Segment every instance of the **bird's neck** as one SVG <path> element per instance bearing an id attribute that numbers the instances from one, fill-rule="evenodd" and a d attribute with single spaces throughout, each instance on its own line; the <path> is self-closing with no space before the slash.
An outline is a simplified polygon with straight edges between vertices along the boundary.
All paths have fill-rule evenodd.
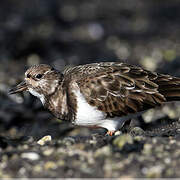
<path id="1" fill-rule="evenodd" d="M 55 91 L 54 93 L 46 97 L 45 107 L 56 117 L 59 119 L 64 120 L 70 121 L 73 120 L 74 116 L 74 112 L 70 107 L 68 103 L 69 98 L 68 95 L 68 90 L 63 86 L 59 86 Z"/>

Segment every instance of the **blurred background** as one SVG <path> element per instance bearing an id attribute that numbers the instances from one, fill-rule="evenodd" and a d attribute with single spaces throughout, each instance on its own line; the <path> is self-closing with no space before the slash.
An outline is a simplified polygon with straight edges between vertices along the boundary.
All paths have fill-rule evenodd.
<path id="1" fill-rule="evenodd" d="M 24 134 L 39 137 L 48 133 L 51 134 L 62 135 L 68 132 L 72 133 L 73 127 L 57 122 L 57 120 L 44 110 L 39 100 L 26 93 L 18 95 L 7 96 L 7 90 L 22 80 L 24 76 L 24 71 L 30 66 L 35 64 L 44 63 L 50 64 L 62 71 L 65 66 L 104 61 L 122 61 L 133 64 L 140 65 L 149 70 L 180 76 L 180 63 L 179 59 L 180 55 L 180 4 L 178 0 L 155 0 L 157 1 L 129 0 L 81 0 L 77 1 L 71 0 L 62 1 L 58 0 L 33 0 L 29 1 L 21 0 L 2 0 L 0 7 L 0 102 L 0 127 L 2 135 L 7 133 L 11 135 L 21 132 Z M 177 112 L 170 112 L 173 118 L 177 115 Z M 164 112 L 170 114 L 166 105 Z M 79 133 L 78 127 L 74 133 Z M 61 130 L 54 131 L 55 127 Z M 150 120 L 152 120 L 152 112 L 151 112 Z M 80 131 L 86 133 L 88 130 Z"/>

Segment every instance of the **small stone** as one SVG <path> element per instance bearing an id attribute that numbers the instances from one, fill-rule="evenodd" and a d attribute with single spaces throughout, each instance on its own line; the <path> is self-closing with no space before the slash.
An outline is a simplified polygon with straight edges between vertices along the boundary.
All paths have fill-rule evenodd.
<path id="1" fill-rule="evenodd" d="M 164 161 L 166 164 L 170 164 L 171 163 L 171 159 L 167 157 L 167 158 L 164 159 Z"/>
<path id="2" fill-rule="evenodd" d="M 51 141 L 52 139 L 50 135 L 46 135 L 48 136 L 45 136 L 39 140 L 38 139 L 37 144 L 42 145 L 42 146 L 46 144 L 46 143 Z"/>
<path id="3" fill-rule="evenodd" d="M 167 168 L 165 172 L 166 176 L 166 177 L 170 177 L 174 175 L 174 171 L 173 168 L 169 168 L 168 170 Z"/>
<path id="4" fill-rule="evenodd" d="M 64 160 L 61 160 L 57 162 L 57 165 L 61 167 L 65 165 L 66 164 Z"/>
<path id="5" fill-rule="evenodd" d="M 176 140 L 174 139 L 172 139 L 168 142 L 171 144 L 176 144 Z"/>
<path id="6" fill-rule="evenodd" d="M 113 144 L 117 146 L 121 149 L 123 149 L 123 148 L 126 143 L 131 144 L 133 143 L 133 141 L 132 137 L 128 134 L 124 134 L 120 136 L 119 136 L 116 138 L 115 139 L 113 142 Z"/>
<path id="7" fill-rule="evenodd" d="M 92 135 L 92 139 L 89 140 L 90 145 L 91 144 L 95 144 L 93 145 L 97 144 L 97 139 L 96 135 Z"/>
<path id="8" fill-rule="evenodd" d="M 135 140 L 139 142 L 141 142 L 145 140 L 145 137 L 143 136 L 135 136 L 134 139 Z"/>
<path id="9" fill-rule="evenodd" d="M 176 129 L 176 131 L 179 135 L 180 132 L 180 129 Z"/>
<path id="10" fill-rule="evenodd" d="M 56 163 L 53 162 L 53 161 L 49 161 L 45 163 L 44 166 L 44 167 L 46 170 L 51 169 L 56 169 L 57 167 Z"/>
<path id="11" fill-rule="evenodd" d="M 74 144 L 75 144 L 75 139 L 71 137 L 67 137 L 65 138 L 64 138 L 62 142 L 64 142 L 62 143 L 68 146 Z"/>
<path id="12" fill-rule="evenodd" d="M 131 129 L 130 134 L 133 136 L 141 136 L 145 134 L 144 130 L 139 127 L 133 127 L 135 128 Z"/>
<path id="13" fill-rule="evenodd" d="M 54 149 L 53 148 L 49 148 L 43 152 L 43 155 L 48 156 L 50 156 L 54 151 Z"/>
<path id="14" fill-rule="evenodd" d="M 156 178 L 161 177 L 162 172 L 164 168 L 162 167 L 164 166 L 159 165 L 155 165 L 155 166 L 148 168 L 146 176 L 148 178 Z"/>
<path id="15" fill-rule="evenodd" d="M 40 173 L 42 170 L 42 166 L 38 164 L 34 166 L 33 169 L 35 172 Z"/>
<path id="16" fill-rule="evenodd" d="M 153 144 L 156 144 L 157 142 L 157 138 L 153 138 L 152 141 Z"/>
<path id="17" fill-rule="evenodd" d="M 95 157 L 104 156 L 110 156 L 112 151 L 111 152 L 110 146 L 105 146 L 101 148 L 100 147 L 97 151 L 96 149 L 95 156 Z"/>
<path id="18" fill-rule="evenodd" d="M 90 140 L 89 143 L 92 144 L 97 144 L 97 141 L 95 140 Z"/>
<path id="19" fill-rule="evenodd" d="M 152 152 L 152 145 L 150 144 L 144 144 L 143 153 L 147 155 L 151 154 Z"/>
<path id="20" fill-rule="evenodd" d="M 116 136 L 118 136 L 122 134 L 122 132 L 121 131 L 117 131 L 113 134 Z"/>
<path id="21" fill-rule="evenodd" d="M 21 156 L 23 158 L 28 159 L 34 161 L 34 160 L 38 160 L 39 158 L 39 154 L 38 154 L 34 152 L 24 152 L 26 153 L 22 153 Z"/>
<path id="22" fill-rule="evenodd" d="M 21 167 L 19 170 L 19 174 L 22 176 L 26 174 L 26 170 L 25 167 Z"/>

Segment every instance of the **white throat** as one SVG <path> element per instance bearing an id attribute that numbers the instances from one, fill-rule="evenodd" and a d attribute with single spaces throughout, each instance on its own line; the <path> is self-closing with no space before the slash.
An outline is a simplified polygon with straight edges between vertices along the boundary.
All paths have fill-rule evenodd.
<path id="1" fill-rule="evenodd" d="M 28 89 L 31 94 L 39 98 L 44 106 L 45 103 L 45 99 L 44 95 L 37 92 L 33 89 L 31 88 Z"/>

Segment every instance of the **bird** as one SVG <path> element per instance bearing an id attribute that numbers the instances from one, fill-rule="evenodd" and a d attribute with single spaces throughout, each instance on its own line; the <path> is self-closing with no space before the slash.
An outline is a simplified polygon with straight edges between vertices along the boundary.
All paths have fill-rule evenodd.
<path id="1" fill-rule="evenodd" d="M 101 62 L 99 63 L 93 63 L 66 68 L 61 72 L 49 65 L 45 64 L 34 65 L 25 71 L 25 78 L 21 83 L 9 90 L 9 94 L 19 93 L 24 91 L 28 91 L 33 95 L 39 98 L 45 108 L 49 110 L 55 117 L 62 120 L 71 122 L 73 125 L 97 128 L 103 128 L 107 130 L 107 135 L 113 136 L 116 131 L 122 128 L 125 122 L 131 118 L 149 109 L 163 104 L 170 101 L 176 101 L 180 100 L 180 78 L 173 76 L 150 71 L 138 66 L 132 65 L 122 62 Z"/>

